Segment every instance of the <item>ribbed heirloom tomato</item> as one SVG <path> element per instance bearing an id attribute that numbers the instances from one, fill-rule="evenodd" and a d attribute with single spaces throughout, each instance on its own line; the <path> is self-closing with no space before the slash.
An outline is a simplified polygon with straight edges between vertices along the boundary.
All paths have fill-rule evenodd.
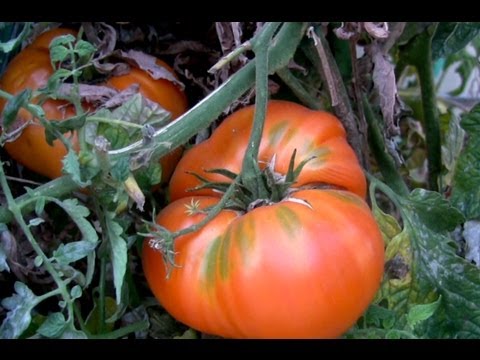
<path id="1" fill-rule="evenodd" d="M 370 303 L 379 287 L 383 272 L 384 250 L 381 234 L 368 206 L 365 202 L 366 181 L 353 151 L 347 143 L 344 129 L 338 119 L 326 112 L 314 111 L 293 103 L 282 101 L 269 101 L 259 156 L 263 166 L 275 156 L 275 172 L 284 175 L 287 171 L 292 153 L 297 150 L 296 164 L 315 155 L 305 166 L 288 196 L 279 202 L 244 212 L 225 209 L 200 230 L 177 238 L 174 244 L 176 266 L 167 279 L 167 268 L 161 253 L 152 246 L 158 239 L 149 238 L 144 242 L 143 261 L 145 275 L 154 294 L 167 311 L 180 321 L 203 332 L 231 338 L 336 338 L 351 327 Z M 170 183 L 172 202 L 158 214 L 157 223 L 171 231 L 183 229 L 201 221 L 207 215 L 201 211 L 219 202 L 220 194 L 206 189 L 187 191 L 201 184 L 189 171 L 215 181 L 230 181 L 224 176 L 204 172 L 209 169 L 224 168 L 236 172 L 240 170 L 252 125 L 254 107 L 247 107 L 233 114 L 223 122 L 208 140 L 188 151 L 178 164 Z"/>
<path id="2" fill-rule="evenodd" d="M 58 36 L 70 34 L 76 36 L 76 32 L 70 29 L 58 28 L 44 33 L 35 39 L 33 43 L 21 51 L 9 64 L 0 80 L 0 88 L 12 94 L 17 94 L 27 88 L 34 90 L 46 85 L 49 77 L 53 74 L 49 53 L 49 43 Z M 14 141 L 5 144 L 5 148 L 11 157 L 31 170 L 50 178 L 55 178 L 62 175 L 62 165 L 61 161 L 66 154 L 66 150 L 64 146 L 59 140 L 55 140 L 52 147 L 46 142 L 44 129 L 35 119 L 34 123 L 25 128 L 19 138 Z M 133 67 L 127 75 L 111 77 L 105 84 L 120 91 L 135 83 L 139 83 L 139 90 L 142 95 L 157 103 L 172 114 L 172 120 L 187 110 L 187 100 L 183 91 L 170 81 L 165 79 L 155 80 L 145 71 Z M 75 115 L 74 106 L 65 101 L 49 99 L 42 106 L 48 120 L 62 120 Z M 163 171 L 162 179 L 167 179 L 171 174 L 181 154 L 181 149 L 177 149 L 161 159 Z M 22 108 L 18 115 L 19 124 L 23 123 L 32 119 L 31 114 Z M 157 58 L 157 64 L 161 65 L 173 74 L 173 70 L 165 63 Z M 72 138 L 74 148 L 78 148 L 76 133 Z M 0 113 L 6 104 L 5 100 L 0 99 Z"/>

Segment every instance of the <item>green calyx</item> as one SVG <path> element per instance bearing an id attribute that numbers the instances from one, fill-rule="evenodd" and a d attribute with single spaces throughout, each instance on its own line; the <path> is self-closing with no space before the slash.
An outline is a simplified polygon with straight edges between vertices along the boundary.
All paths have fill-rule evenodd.
<path id="1" fill-rule="evenodd" d="M 260 171 L 256 181 L 247 183 L 243 182 L 241 177 L 234 185 L 234 189 L 232 195 L 226 203 L 225 208 L 237 211 L 246 212 L 250 211 L 260 206 L 268 206 L 279 202 L 288 197 L 292 192 L 291 187 L 295 183 L 303 168 L 313 157 L 307 158 L 295 167 L 296 150 L 294 150 L 290 160 L 288 170 L 286 174 L 281 174 L 275 171 L 276 156 L 274 155 L 269 163 Z M 196 177 L 202 183 L 188 191 L 195 191 L 203 189 L 210 189 L 224 194 L 231 185 L 231 182 L 239 178 L 238 174 L 226 169 L 209 169 L 204 172 L 222 175 L 231 181 L 219 182 L 213 182 L 202 176 L 196 173 L 190 172 L 190 174 Z M 263 186 L 256 188 L 251 187 L 260 182 Z"/>

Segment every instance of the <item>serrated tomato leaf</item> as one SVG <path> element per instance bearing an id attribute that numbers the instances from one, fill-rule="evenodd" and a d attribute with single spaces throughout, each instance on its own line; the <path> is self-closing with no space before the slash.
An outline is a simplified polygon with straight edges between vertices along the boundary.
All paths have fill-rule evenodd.
<path id="1" fill-rule="evenodd" d="M 467 132 L 468 136 L 466 145 L 457 162 L 453 179 L 451 201 L 465 216 L 468 220 L 480 217 L 480 124 L 480 105 L 476 105 L 468 114 L 464 116 L 461 122 L 462 128 Z"/>

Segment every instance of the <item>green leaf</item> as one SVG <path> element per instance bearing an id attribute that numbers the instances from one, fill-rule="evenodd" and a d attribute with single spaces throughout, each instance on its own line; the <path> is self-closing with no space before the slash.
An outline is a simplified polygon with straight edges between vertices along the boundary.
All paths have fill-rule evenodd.
<path id="1" fill-rule="evenodd" d="M 476 22 L 440 22 L 432 40 L 432 56 L 433 60 L 450 55 L 464 48 L 473 38 L 479 34 L 480 30 L 480 23 Z"/>
<path id="2" fill-rule="evenodd" d="M 31 321 L 31 311 L 38 303 L 38 299 L 28 287 L 28 286 L 21 282 L 16 281 L 14 285 L 16 293 L 9 297 L 4 299 L 1 304 L 5 309 L 9 310 L 0 328 L 0 338 L 7 339 L 18 338 L 28 327 Z"/>
<path id="3" fill-rule="evenodd" d="M 77 153 L 70 148 L 67 154 L 62 161 L 63 165 L 63 172 L 71 176 L 73 181 L 81 187 L 87 187 L 92 182 L 88 179 L 85 183 L 81 178 L 80 165 Z"/>
<path id="4" fill-rule="evenodd" d="M 122 235 L 124 234 L 123 228 L 114 220 L 116 216 L 114 212 L 108 212 L 106 215 L 106 225 L 108 234 L 107 234 L 110 246 L 110 258 L 112 263 L 113 269 L 114 284 L 116 292 L 117 305 L 121 303 L 121 295 L 127 264 L 128 255 L 127 254 L 127 244 L 125 239 Z"/>
<path id="5" fill-rule="evenodd" d="M 62 334 L 61 333 L 60 339 L 86 339 L 88 338 L 86 334 L 82 331 L 75 329 L 73 325 L 70 323 Z"/>
<path id="6" fill-rule="evenodd" d="M 412 192 L 408 199 L 402 199 L 400 209 L 406 230 L 410 236 L 414 259 L 412 273 L 415 291 L 418 291 L 418 299 L 423 299 L 423 303 L 430 301 L 435 294 L 442 296 L 442 300 L 438 310 L 425 323 L 426 335 L 432 337 L 447 337 L 472 338 L 480 336 L 480 275 L 480 270 L 455 254 L 455 245 L 446 232 L 462 221 L 457 210 L 449 205 L 438 193 L 423 190 Z M 437 224 L 432 220 L 437 217 Z M 424 211 L 431 211 L 428 215 Z"/>
<path id="7" fill-rule="evenodd" d="M 86 41 L 82 40 L 78 40 L 76 43 L 74 48 L 76 53 L 78 54 L 80 62 L 83 63 L 87 61 L 96 50 L 96 48 L 90 43 Z"/>
<path id="8" fill-rule="evenodd" d="M 13 124 L 17 117 L 19 111 L 22 107 L 26 107 L 31 99 L 32 95 L 32 90 L 28 88 L 23 90 L 19 94 L 15 95 L 9 100 L 8 100 L 3 112 L 3 123 L 2 125 L 3 129 L 7 129 Z"/>
<path id="9" fill-rule="evenodd" d="M 70 34 L 65 35 L 59 36 L 52 40 L 50 44 L 49 45 L 50 50 L 58 46 L 64 46 L 72 43 L 75 42 L 76 38 L 72 35 Z"/>
<path id="10" fill-rule="evenodd" d="M 435 302 L 427 304 L 420 304 L 412 306 L 408 312 L 407 317 L 407 322 L 410 327 L 414 328 L 420 323 L 426 320 L 432 316 L 439 307 L 441 300 L 440 296 Z"/>
<path id="11" fill-rule="evenodd" d="M 56 93 L 60 85 L 60 83 L 72 75 L 72 71 L 62 68 L 61 68 L 57 70 L 48 78 L 47 84 L 45 88 L 40 90 L 42 93 L 46 93 L 52 97 L 52 98 L 56 99 Z"/>
<path id="12" fill-rule="evenodd" d="M 130 173 L 129 161 L 129 157 L 123 157 L 116 161 L 115 163 L 112 167 L 111 170 L 111 174 L 113 179 L 119 182 L 124 182 L 128 177 Z"/>
<path id="13" fill-rule="evenodd" d="M 82 114 L 74 116 L 65 120 L 57 121 L 52 121 L 52 124 L 54 128 L 55 128 L 63 134 L 72 131 L 76 130 L 80 128 L 85 124 L 87 116 L 87 112 Z"/>
<path id="14" fill-rule="evenodd" d="M 71 295 L 72 299 L 77 299 L 81 297 L 82 295 L 82 289 L 79 285 L 75 285 L 71 290 Z"/>
<path id="15" fill-rule="evenodd" d="M 78 199 L 66 199 L 62 201 L 55 199 L 51 201 L 53 201 L 65 211 L 76 224 L 82 234 L 83 240 L 95 244 L 98 242 L 98 236 L 96 231 L 93 226 L 86 218 L 91 213 L 85 206 L 78 204 Z"/>
<path id="16" fill-rule="evenodd" d="M 53 256 L 58 263 L 66 265 L 79 260 L 85 257 L 94 252 L 96 247 L 96 243 L 94 242 L 82 240 L 82 241 L 73 242 L 65 244 L 60 244 L 57 250 L 53 251 Z"/>
<path id="17" fill-rule="evenodd" d="M 160 127 L 167 124 L 171 118 L 171 114 L 155 102 L 147 101 L 139 92 L 133 96 L 121 106 L 113 111 L 113 118 L 120 119 L 130 122 L 140 124 L 149 124 L 153 126 Z"/>
<path id="18" fill-rule="evenodd" d="M 382 327 L 386 329 L 389 329 L 393 327 L 395 320 L 395 312 L 391 310 L 384 307 L 378 305 L 372 304 L 367 310 L 364 316 L 366 322 L 369 326 L 378 327 L 378 328 Z"/>
<path id="19" fill-rule="evenodd" d="M 29 22 L 28 22 L 26 23 L 25 23 L 23 28 L 21 32 L 16 38 L 8 40 L 9 41 L 4 42 L 0 42 L 0 51 L 4 53 L 8 53 L 12 51 L 23 42 L 30 33 L 33 23 Z"/>
<path id="20" fill-rule="evenodd" d="M 148 189 L 155 185 L 160 183 L 162 178 L 162 168 L 160 164 L 155 162 L 151 162 L 147 168 L 141 168 L 135 172 L 135 178 L 137 182 L 141 189 Z"/>
<path id="21" fill-rule="evenodd" d="M 113 126 L 103 123 L 98 126 L 98 131 L 96 135 L 103 135 L 110 143 L 111 149 L 118 149 L 127 146 L 131 140 L 128 132 L 123 128 L 119 126 Z"/>
<path id="22" fill-rule="evenodd" d="M 377 223 L 378 224 L 384 240 L 387 246 L 391 240 L 397 235 L 401 232 L 401 228 L 396 219 L 392 216 L 384 213 L 379 207 L 374 204 L 373 209 L 373 213 Z"/>
<path id="23" fill-rule="evenodd" d="M 64 46 L 60 45 L 56 46 L 51 46 L 50 49 L 50 57 L 52 62 L 63 62 L 69 56 L 70 52 L 70 50 Z"/>
<path id="24" fill-rule="evenodd" d="M 461 210 L 467 219 L 474 219 L 480 217 L 480 123 L 480 105 L 476 105 L 468 114 L 464 116 L 461 122 L 461 126 L 468 133 L 468 140 L 464 149 L 457 161 L 453 180 L 453 184 L 451 200 L 456 207 Z"/>
<path id="25" fill-rule="evenodd" d="M 64 315 L 58 312 L 49 314 L 47 318 L 39 328 L 37 332 L 41 335 L 48 338 L 57 338 L 61 336 L 65 329 L 67 325 Z"/>
<path id="26" fill-rule="evenodd" d="M 35 203 L 35 214 L 39 217 L 41 216 L 44 210 L 45 204 L 45 197 L 43 196 L 39 196 L 41 197 L 38 197 Z"/>
<path id="27" fill-rule="evenodd" d="M 428 228 L 434 231 L 453 231 L 457 225 L 463 222 L 464 218 L 461 212 L 454 207 L 438 193 L 429 191 L 422 189 L 414 189 L 409 196 L 409 202 L 405 205 L 409 209 L 416 212 L 416 214 Z"/>

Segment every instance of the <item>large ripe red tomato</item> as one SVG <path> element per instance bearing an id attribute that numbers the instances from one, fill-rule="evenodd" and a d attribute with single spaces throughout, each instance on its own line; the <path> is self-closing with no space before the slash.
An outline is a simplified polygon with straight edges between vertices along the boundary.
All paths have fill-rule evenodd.
<path id="1" fill-rule="evenodd" d="M 45 86 L 53 71 L 50 61 L 49 52 L 49 44 L 56 36 L 71 34 L 76 36 L 76 31 L 60 28 L 42 33 L 34 42 L 19 53 L 9 64 L 0 81 L 0 88 L 12 94 L 16 94 L 27 88 L 36 89 Z M 46 141 L 43 127 L 36 120 L 32 125 L 28 126 L 17 140 L 6 144 L 5 148 L 12 158 L 31 170 L 50 178 L 55 178 L 62 175 L 62 165 L 61 161 L 66 154 L 66 149 L 59 140 L 54 141 L 54 145 L 50 146 Z M 156 80 L 152 78 L 144 71 L 133 67 L 131 72 L 125 75 L 114 77 L 108 80 L 107 85 L 121 91 L 134 83 L 139 83 L 142 95 L 158 103 L 164 108 L 172 113 L 172 119 L 180 115 L 187 110 L 187 100 L 184 92 L 168 80 L 162 79 Z M 47 100 L 42 106 L 48 120 L 62 120 L 74 115 L 75 111 L 73 106 L 65 101 Z M 178 149 L 161 159 L 164 180 L 169 178 L 181 154 L 182 149 Z M 32 119 L 31 114 L 22 108 L 18 115 L 19 124 Z M 172 69 L 159 59 L 157 62 L 173 73 Z M 76 133 L 72 138 L 74 148 L 78 148 Z M 0 100 L 0 111 L 4 110 L 5 100 Z"/>
<path id="2" fill-rule="evenodd" d="M 173 269 L 169 279 L 166 278 L 165 264 L 160 253 L 150 247 L 148 241 L 144 242 L 143 265 L 146 277 L 154 294 L 167 311 L 180 321 L 200 331 L 230 338 L 331 338 L 338 337 L 354 324 L 371 301 L 380 284 L 383 271 L 383 240 L 368 207 L 362 199 L 350 192 L 335 190 L 305 190 L 294 193 L 294 198 L 307 201 L 311 207 L 288 201 L 254 209 L 243 216 L 225 209 L 201 230 L 177 239 L 175 245 L 177 267 Z M 182 229 L 200 221 L 205 214 L 188 215 L 185 207 L 193 201 L 199 201 L 202 209 L 217 202 L 219 198 L 200 196 L 181 198 L 168 206 L 157 216 L 157 222 L 171 231 Z"/>
<path id="3" fill-rule="evenodd" d="M 153 248 L 154 238 L 146 239 L 143 249 L 143 266 L 148 283 L 159 302 L 177 319 L 194 328 L 210 334 L 234 338 L 336 338 L 352 326 L 372 300 L 379 287 L 383 272 L 384 252 L 382 236 L 370 210 L 364 200 L 366 181 L 355 156 L 345 139 L 345 132 L 338 119 L 328 113 L 309 110 L 299 105 L 282 101 L 270 101 L 259 156 L 266 163 L 276 154 L 275 170 L 285 176 L 293 150 L 297 149 L 297 164 L 302 160 L 317 155 L 305 167 L 295 186 L 320 188 L 294 191 L 290 197 L 272 205 L 258 207 L 246 213 L 224 210 L 201 230 L 176 238 L 174 245 L 176 266 L 167 280 L 165 263 L 161 252 Z M 172 177 L 170 185 L 174 201 L 158 214 L 157 223 L 171 231 L 178 231 L 201 221 L 206 214 L 192 211 L 192 203 L 202 210 L 217 203 L 220 194 L 208 190 L 186 191 L 200 183 L 189 172 L 195 172 L 211 180 L 226 181 L 225 177 L 204 173 L 206 169 L 223 168 L 239 172 L 247 145 L 253 117 L 253 108 L 249 107 L 234 113 L 222 123 L 209 140 L 191 149 L 181 160 Z M 332 185 L 335 189 L 325 189 L 325 185 Z"/>
<path id="4" fill-rule="evenodd" d="M 284 175 L 287 171 L 292 153 L 296 148 L 297 152 L 295 164 L 299 164 L 303 160 L 315 155 L 315 158 L 306 164 L 295 185 L 297 187 L 307 184 L 320 183 L 329 184 L 352 191 L 362 197 L 366 196 L 366 181 L 355 154 L 347 142 L 345 130 L 338 119 L 327 112 L 311 110 L 295 103 L 284 101 L 270 101 L 266 118 L 259 154 L 260 165 L 268 163 L 276 155 L 275 170 Z M 208 140 L 186 152 L 176 168 L 170 183 L 171 200 L 190 195 L 213 195 L 212 191 L 207 189 L 191 192 L 186 191 L 200 185 L 199 180 L 187 172 L 194 172 L 212 181 L 228 181 L 224 176 L 204 172 L 209 169 L 224 168 L 236 173 L 240 171 L 247 146 L 253 121 L 254 106 L 250 106 L 237 111 L 223 122 Z"/>

